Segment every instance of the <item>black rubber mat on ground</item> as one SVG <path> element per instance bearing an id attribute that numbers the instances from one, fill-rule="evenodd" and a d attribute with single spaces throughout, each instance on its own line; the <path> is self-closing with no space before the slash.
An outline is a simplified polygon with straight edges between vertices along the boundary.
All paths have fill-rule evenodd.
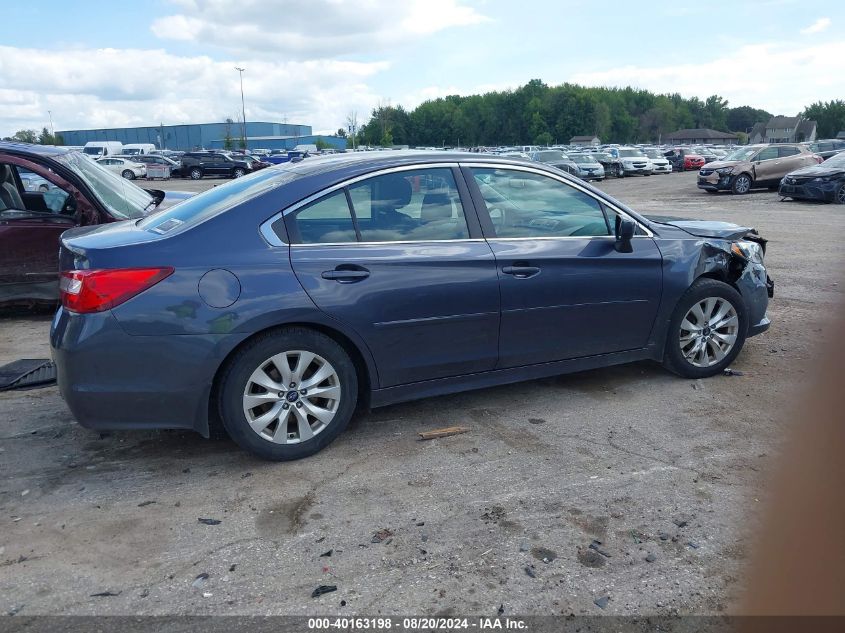
<path id="1" fill-rule="evenodd" d="M 56 383 L 56 368 L 52 361 L 45 359 L 21 359 L 0 367 L 0 391 L 47 386 Z"/>

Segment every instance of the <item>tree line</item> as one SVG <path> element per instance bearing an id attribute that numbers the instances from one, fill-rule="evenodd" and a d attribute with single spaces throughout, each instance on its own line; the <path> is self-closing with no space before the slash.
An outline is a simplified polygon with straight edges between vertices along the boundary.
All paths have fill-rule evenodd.
<path id="1" fill-rule="evenodd" d="M 595 135 L 603 141 L 623 143 L 660 142 L 668 133 L 687 128 L 704 128 L 735 132 L 743 142 L 755 123 L 769 120 L 773 115 L 765 110 L 748 106 L 730 107 L 727 100 L 716 94 L 702 100 L 696 97 L 685 98 L 678 94 L 656 94 L 646 90 L 630 88 L 591 88 L 568 83 L 552 87 L 536 79 L 516 89 L 469 96 L 449 96 L 427 101 L 409 111 L 400 105 L 380 104 L 357 135 L 356 142 L 363 145 L 458 146 L 488 146 L 567 143 L 572 136 Z M 829 138 L 845 127 L 845 101 L 812 104 L 803 114 L 818 121 L 818 137 Z"/>
<path id="2" fill-rule="evenodd" d="M 45 126 L 40 133 L 34 129 L 26 129 L 20 130 L 11 136 L 4 137 L 2 140 L 7 141 L 14 141 L 33 144 L 48 145 L 63 145 L 64 141 L 60 133 L 53 136 Z"/>

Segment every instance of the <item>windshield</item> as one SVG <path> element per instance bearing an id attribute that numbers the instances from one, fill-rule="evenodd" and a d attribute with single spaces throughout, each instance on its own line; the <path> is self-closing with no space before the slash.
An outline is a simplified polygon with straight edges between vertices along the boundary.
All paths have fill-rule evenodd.
<path id="1" fill-rule="evenodd" d="M 640 150 L 636 149 L 619 149 L 619 157 L 644 157 L 645 155 Z"/>
<path id="2" fill-rule="evenodd" d="M 606 153 L 596 153 L 591 155 L 598 161 L 603 161 L 608 162 L 613 160 L 613 158 L 610 154 Z"/>
<path id="3" fill-rule="evenodd" d="M 83 150 L 84 153 L 88 155 L 99 155 L 103 153 L 104 149 L 101 147 L 85 147 Z"/>
<path id="4" fill-rule="evenodd" d="M 568 159 L 566 155 L 559 151 L 541 151 L 534 154 L 535 160 L 542 162 L 559 161 Z"/>
<path id="5" fill-rule="evenodd" d="M 572 161 L 579 164 L 589 163 L 591 164 L 596 162 L 595 159 L 590 156 L 584 155 L 576 155 L 574 154 L 569 156 Z"/>
<path id="6" fill-rule="evenodd" d="M 133 155 L 140 154 L 141 150 L 137 148 L 124 148 L 123 150 L 123 154 L 126 155 Z"/>
<path id="7" fill-rule="evenodd" d="M 649 149 L 644 152 L 647 157 L 654 159 L 660 159 L 664 158 L 663 154 L 659 150 L 653 149 Z"/>
<path id="8" fill-rule="evenodd" d="M 110 171 L 95 162 L 87 156 L 78 152 L 70 152 L 55 159 L 60 162 L 66 167 L 71 170 L 89 186 L 100 201 L 113 216 L 119 219 L 128 219 L 141 217 L 153 199 L 150 194 L 121 176 L 115 172 Z"/>
<path id="9" fill-rule="evenodd" d="M 827 167 L 832 167 L 836 168 L 845 167 L 845 152 L 841 152 L 829 158 L 821 165 Z"/>
<path id="10" fill-rule="evenodd" d="M 724 157 L 724 160 L 729 161 L 746 161 L 750 159 L 759 149 L 758 147 L 745 147 L 747 148 L 742 148 L 730 153 Z"/>
<path id="11" fill-rule="evenodd" d="M 215 216 L 275 187 L 288 183 L 299 177 L 299 172 L 276 167 L 265 169 L 231 181 L 226 184 L 215 187 L 188 199 L 168 209 L 145 218 L 139 222 L 138 227 L 163 233 L 176 227 L 185 228 Z"/>

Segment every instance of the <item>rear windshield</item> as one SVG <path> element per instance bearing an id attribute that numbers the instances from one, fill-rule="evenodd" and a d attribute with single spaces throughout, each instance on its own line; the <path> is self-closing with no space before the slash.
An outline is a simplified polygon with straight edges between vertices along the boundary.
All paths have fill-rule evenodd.
<path id="1" fill-rule="evenodd" d="M 240 178 L 235 179 L 226 184 L 215 187 L 188 199 L 162 212 L 152 214 L 138 223 L 138 227 L 154 231 L 160 227 L 164 232 L 166 222 L 168 227 L 178 226 L 186 228 L 204 221 L 278 186 L 289 183 L 300 176 L 297 172 L 279 168 L 268 168 Z"/>

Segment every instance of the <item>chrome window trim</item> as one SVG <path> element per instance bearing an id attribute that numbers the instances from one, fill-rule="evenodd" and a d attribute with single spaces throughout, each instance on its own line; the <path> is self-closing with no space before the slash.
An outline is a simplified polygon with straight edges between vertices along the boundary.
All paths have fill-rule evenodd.
<path id="1" fill-rule="evenodd" d="M 572 187 L 611 209 L 619 215 L 633 221 L 646 235 L 634 235 L 632 239 L 641 238 L 654 238 L 653 232 L 646 226 L 615 205 L 603 199 L 596 198 L 594 194 L 575 182 L 571 182 L 561 176 L 528 166 L 506 163 L 473 161 L 465 162 L 422 163 L 385 168 L 345 180 L 295 203 L 270 217 L 261 224 L 259 229 L 262 236 L 269 245 L 277 247 L 306 247 L 310 248 L 325 246 L 367 246 L 391 244 L 414 244 L 468 242 L 482 242 L 485 238 L 464 238 L 449 240 L 415 240 L 364 242 L 356 241 L 350 242 L 303 244 L 289 244 L 281 240 L 272 229 L 273 223 L 307 205 L 340 189 L 370 178 L 392 173 L 422 169 L 446 168 L 450 169 L 464 167 L 475 168 L 510 169 L 547 177 Z M 486 241 L 505 241 L 595 239 L 616 239 L 612 234 L 607 236 L 547 236 L 525 237 L 487 237 Z"/>
<path id="2" fill-rule="evenodd" d="M 440 240 L 405 240 L 401 241 L 351 242 L 322 243 L 300 244 L 290 244 L 289 248 L 296 248 L 303 247 L 308 248 L 328 246 L 343 246 L 347 247 L 362 246 L 381 246 L 397 244 L 418 244 L 422 245 L 436 243 L 453 243 L 476 242 L 482 242 L 487 241 L 483 238 L 458 238 L 460 239 Z"/>
<path id="3" fill-rule="evenodd" d="M 591 192 L 583 187 L 578 183 L 570 181 L 561 176 L 531 167 L 527 165 L 515 165 L 511 164 L 474 162 L 460 162 L 460 167 L 479 168 L 508 169 L 527 172 L 551 178 L 578 190 L 600 203 L 608 207 L 623 217 L 630 220 L 646 233 L 646 235 L 635 235 L 633 238 L 654 237 L 653 232 L 646 226 L 615 205 L 605 200 L 598 198 Z M 615 239 L 614 235 L 608 236 L 562 236 L 509 238 L 497 237 L 488 239 L 498 241 L 502 240 L 555 239 L 578 239 L 607 237 Z"/>
<path id="4" fill-rule="evenodd" d="M 441 242 L 472 241 L 478 241 L 473 239 L 445 240 L 419 240 L 399 242 L 395 241 L 367 242 L 320 243 L 310 244 L 289 244 L 280 239 L 272 229 L 272 224 L 308 204 L 333 193 L 340 189 L 350 186 L 367 179 L 387 174 L 413 170 L 442 168 L 449 169 L 460 167 L 457 162 L 430 163 L 426 162 L 417 164 L 396 166 L 381 169 L 348 179 L 316 193 L 291 205 L 267 219 L 259 227 L 260 233 L 268 244 L 279 247 L 288 246 L 316 246 L 361 244 L 412 243 Z"/>

